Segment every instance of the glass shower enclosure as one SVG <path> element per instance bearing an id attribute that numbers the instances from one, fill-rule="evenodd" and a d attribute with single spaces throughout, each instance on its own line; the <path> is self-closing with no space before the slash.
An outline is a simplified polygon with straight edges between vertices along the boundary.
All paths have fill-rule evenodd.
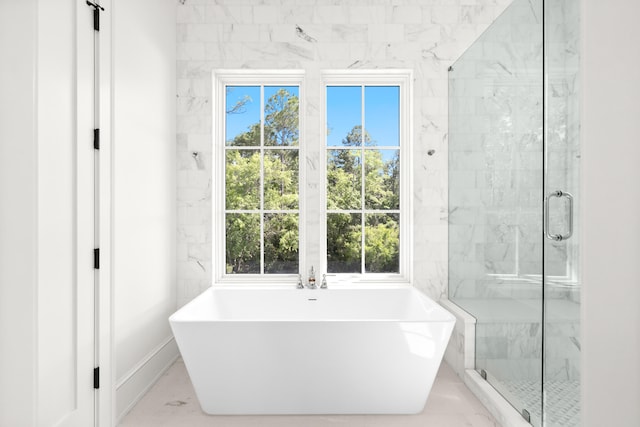
<path id="1" fill-rule="evenodd" d="M 579 219 L 578 215 L 579 191 L 579 0 L 515 0 L 449 70 L 449 299 L 477 318 L 475 369 L 534 426 L 578 426 L 580 422 L 580 333 Z"/>

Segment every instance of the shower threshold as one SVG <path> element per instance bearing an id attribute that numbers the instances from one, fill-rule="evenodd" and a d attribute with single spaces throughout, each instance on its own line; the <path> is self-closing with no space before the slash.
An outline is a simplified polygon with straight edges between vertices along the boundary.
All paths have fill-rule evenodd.
<path id="1" fill-rule="evenodd" d="M 580 404 L 579 400 L 580 386 L 579 381 L 545 381 L 544 388 L 545 400 L 552 400 L 553 404 L 545 407 L 545 419 L 553 420 L 553 424 L 545 421 L 544 426 L 578 427 L 580 423 Z M 516 380 L 500 380 L 485 371 L 487 382 L 518 412 L 526 411 L 530 417 L 530 424 L 534 426 L 542 426 L 542 398 L 541 385 L 540 381 L 522 379 Z"/>

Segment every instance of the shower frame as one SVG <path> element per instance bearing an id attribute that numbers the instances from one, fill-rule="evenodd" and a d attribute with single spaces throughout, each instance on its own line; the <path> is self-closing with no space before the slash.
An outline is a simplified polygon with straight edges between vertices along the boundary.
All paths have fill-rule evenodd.
<path id="1" fill-rule="evenodd" d="M 579 201 L 579 145 L 578 2 L 553 0 L 515 0 L 449 70 L 449 299 L 475 317 L 474 368 L 529 422 L 535 425 L 579 425 L 579 305 L 580 279 L 577 267 L 579 256 L 577 205 Z"/>

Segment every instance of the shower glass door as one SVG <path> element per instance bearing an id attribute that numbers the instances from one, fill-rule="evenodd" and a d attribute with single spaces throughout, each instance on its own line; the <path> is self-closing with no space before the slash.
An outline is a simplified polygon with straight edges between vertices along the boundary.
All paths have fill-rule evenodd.
<path id="1" fill-rule="evenodd" d="M 534 425 L 542 425 L 543 244 L 542 236 L 543 188 L 543 36 L 543 0 L 515 0 L 449 70 L 449 298 L 477 318 L 475 369 L 520 412 Z"/>
<path id="2" fill-rule="evenodd" d="M 579 0 L 545 0 L 545 167 L 545 191 L 544 298 L 543 408 L 545 426 L 571 427 L 580 425 L 580 289 L 581 281 L 579 273 L 579 225 L 578 204 L 580 200 L 579 181 L 580 148 L 579 141 L 580 124 L 579 103 Z"/>
<path id="3" fill-rule="evenodd" d="M 579 176 L 578 41 L 578 0 L 515 0 L 449 70 L 449 298 L 476 318 L 475 369 L 534 426 L 579 426 L 579 250 L 577 205 Z"/>

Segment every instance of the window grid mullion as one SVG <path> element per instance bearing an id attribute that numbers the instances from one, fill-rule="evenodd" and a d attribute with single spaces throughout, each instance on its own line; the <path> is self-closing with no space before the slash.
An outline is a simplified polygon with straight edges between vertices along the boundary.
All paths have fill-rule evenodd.
<path id="1" fill-rule="evenodd" d="M 301 212 L 298 210 L 273 210 L 267 209 L 261 210 L 225 210 L 225 214 L 258 214 L 262 213 L 267 214 L 298 214 Z"/>
<path id="2" fill-rule="evenodd" d="M 372 151 L 377 150 L 400 150 L 399 146 L 379 146 L 375 145 L 377 146 L 364 147 L 364 150 Z M 349 150 L 353 150 L 353 147 L 349 146 L 328 146 L 327 144 L 326 149 L 329 150 L 338 150 L 336 151 L 343 150 L 347 151 Z"/>
<path id="3" fill-rule="evenodd" d="M 264 146 L 265 150 L 298 150 L 299 147 L 298 146 L 290 145 L 274 145 L 272 146 Z"/>
<path id="4" fill-rule="evenodd" d="M 361 274 L 366 273 L 365 266 L 365 222 L 365 180 L 366 176 L 365 169 L 366 165 L 365 152 L 365 86 L 361 84 L 361 160 L 361 233 Z"/>
<path id="5" fill-rule="evenodd" d="M 297 210 L 271 209 L 266 209 L 266 160 L 266 154 L 278 149 L 287 150 L 295 150 L 300 153 L 299 147 L 291 146 L 280 146 L 274 147 L 266 146 L 266 118 L 265 114 L 266 90 L 267 84 L 257 84 L 259 88 L 260 103 L 259 107 L 260 115 L 260 125 L 259 146 L 245 146 L 239 147 L 223 145 L 223 152 L 229 149 L 236 150 L 241 149 L 260 154 L 259 173 L 259 194 L 260 200 L 258 209 L 244 210 L 223 210 L 228 214 L 241 213 L 260 214 L 260 272 L 258 276 L 264 276 L 266 272 L 266 242 L 265 238 L 266 224 L 265 214 L 284 215 L 300 215 L 303 211 L 300 205 Z M 365 104 L 368 98 L 366 91 L 367 84 L 362 82 L 355 82 L 354 86 L 359 86 L 361 90 L 361 141 L 360 152 L 362 161 L 361 166 L 361 208 L 356 210 L 328 210 L 326 204 L 323 208 L 326 213 L 345 213 L 361 215 L 361 274 L 366 274 L 366 233 L 367 215 L 376 214 L 391 214 L 396 215 L 401 214 L 400 208 L 387 210 L 375 209 L 366 209 L 367 192 L 366 188 L 367 168 L 366 155 L 369 150 L 387 150 L 395 155 L 401 153 L 400 146 L 366 146 L 366 131 L 367 113 Z M 331 146 L 325 145 L 327 150 L 351 150 L 357 147 Z M 374 83 L 370 86 L 377 86 L 379 83 Z M 299 121 L 302 115 L 298 114 Z"/>
<path id="6" fill-rule="evenodd" d="M 284 205 L 272 207 L 277 209 L 266 209 L 266 190 L 267 168 L 266 155 L 277 149 L 284 151 L 295 150 L 299 157 L 300 150 L 298 146 L 284 146 L 270 147 L 265 145 L 268 138 L 266 134 L 266 87 L 276 86 L 294 86 L 294 92 L 288 96 L 300 97 L 298 90 L 302 85 L 304 73 L 299 69 L 293 72 L 262 70 L 251 73 L 244 73 L 248 70 L 232 70 L 230 71 L 214 72 L 214 89 L 213 94 L 216 100 L 216 104 L 221 106 L 220 110 L 224 114 L 228 96 L 227 91 L 228 86 L 249 87 L 253 86 L 252 90 L 258 90 L 258 97 L 252 95 L 254 104 L 252 108 L 256 108 L 259 115 L 259 144 L 250 146 L 226 144 L 227 126 L 227 114 L 215 115 L 214 120 L 215 139 L 223 142 L 220 147 L 215 147 L 214 160 L 222 167 L 214 168 L 215 176 L 220 178 L 218 186 L 223 187 L 215 199 L 215 210 L 212 231 L 213 235 L 221 234 L 222 239 L 217 239 L 213 246 L 214 253 L 225 255 L 227 246 L 225 228 L 227 216 L 234 214 L 245 214 L 260 215 L 259 230 L 260 235 L 259 272 L 236 275 L 226 272 L 225 256 L 220 256 L 221 262 L 214 263 L 214 272 L 215 280 L 237 279 L 241 277 L 257 276 L 267 280 L 270 275 L 266 275 L 266 246 L 265 231 L 267 225 L 265 215 L 269 214 L 280 215 L 302 215 L 303 211 L 302 206 L 296 206 L 296 209 L 286 209 Z M 253 209 L 226 209 L 226 161 L 228 150 L 246 150 L 250 153 L 259 155 L 259 204 Z M 299 129 L 302 119 L 300 111 L 296 111 Z M 301 173 L 299 166 L 297 170 L 286 168 L 293 173 Z M 291 274 L 275 274 L 275 276 L 288 276 Z M 259 97 L 259 104 L 255 105 L 255 99 Z M 297 193 L 300 199 L 300 187 Z M 301 223 L 298 218 L 298 230 Z M 243 130 L 237 130 L 239 135 Z"/>
<path id="7" fill-rule="evenodd" d="M 397 214 L 402 213 L 397 209 L 390 210 L 376 209 L 354 210 L 347 210 L 332 209 L 325 212 L 335 214 L 345 213 L 343 214 L 355 214 L 359 213 L 372 214 Z"/>
<path id="8" fill-rule="evenodd" d="M 264 251 L 264 181 L 264 85 L 260 85 L 260 186 L 260 230 L 260 274 L 264 274 L 264 260 L 265 256 Z"/>
<path id="9" fill-rule="evenodd" d="M 224 147 L 225 152 L 226 151 L 259 151 L 260 147 L 259 146 L 255 146 L 235 145 L 229 145 Z"/>

